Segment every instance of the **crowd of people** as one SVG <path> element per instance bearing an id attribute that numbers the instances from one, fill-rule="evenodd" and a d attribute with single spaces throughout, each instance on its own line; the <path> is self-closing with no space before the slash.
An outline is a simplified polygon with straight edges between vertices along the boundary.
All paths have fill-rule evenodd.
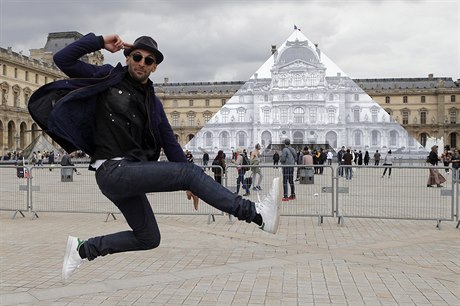
<path id="1" fill-rule="evenodd" d="M 294 181 L 300 181 L 300 170 L 307 167 L 300 167 L 296 174 L 294 165 L 304 165 L 313 170 L 313 174 L 321 175 L 324 171 L 324 165 L 332 165 L 335 156 L 337 164 L 341 166 L 338 171 L 338 176 L 350 181 L 353 177 L 353 166 L 383 166 L 382 178 L 391 178 L 393 165 L 395 157 L 391 149 L 383 153 L 377 150 L 372 154 L 368 151 L 355 150 L 342 146 L 336 153 L 331 149 L 318 148 L 310 149 L 307 145 L 301 150 L 295 151 L 288 138 L 284 143 L 281 150 L 274 150 L 271 159 L 276 169 L 278 165 L 290 165 L 294 167 L 283 167 L 283 184 L 284 190 L 283 201 L 296 200 Z M 242 196 L 248 196 L 253 191 L 262 191 L 263 172 L 260 167 L 262 154 L 260 144 L 256 144 L 253 150 L 248 153 L 246 149 L 239 148 L 231 152 L 230 163 L 236 165 L 237 173 L 236 192 L 240 193 L 241 185 L 245 192 Z M 445 174 L 449 176 L 451 167 L 455 176 L 460 166 L 460 159 L 459 150 L 447 147 L 441 155 L 437 153 L 438 146 L 434 146 L 427 161 L 430 165 L 437 166 L 441 164 L 445 166 Z M 212 162 L 212 166 L 221 166 L 211 168 L 214 175 L 215 180 L 221 183 L 227 164 L 224 150 L 220 150 Z M 437 186 L 441 187 L 445 179 L 437 170 L 431 169 L 427 187 Z M 209 153 L 205 152 L 202 158 L 203 166 L 207 166 L 210 160 Z M 189 161 L 194 162 L 190 151 L 185 151 Z M 459 179 L 454 176 L 454 180 Z"/>

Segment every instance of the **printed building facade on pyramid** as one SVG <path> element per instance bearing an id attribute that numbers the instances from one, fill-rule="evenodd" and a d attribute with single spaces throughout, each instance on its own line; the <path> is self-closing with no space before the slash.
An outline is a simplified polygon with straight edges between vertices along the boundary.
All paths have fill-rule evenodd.
<path id="1" fill-rule="evenodd" d="M 426 149 L 407 132 L 404 128 L 391 118 L 389 114 L 346 75 L 322 52 L 297 29 L 283 44 L 211 119 L 185 147 L 192 152 L 205 151 L 215 153 L 219 150 L 230 152 L 238 148 L 246 148 L 250 152 L 258 142 L 264 150 L 278 149 L 287 137 L 295 147 L 302 148 L 306 145 L 312 148 L 321 147 L 336 150 L 343 146 L 358 150 L 381 151 L 391 150 L 396 153 L 426 155 Z"/>

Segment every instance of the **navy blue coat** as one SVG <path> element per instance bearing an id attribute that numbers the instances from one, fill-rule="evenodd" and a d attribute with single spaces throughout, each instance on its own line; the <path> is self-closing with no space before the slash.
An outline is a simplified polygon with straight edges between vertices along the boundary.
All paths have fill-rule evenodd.
<path id="1" fill-rule="evenodd" d="M 91 32 L 80 39 L 69 45 L 54 55 L 54 60 L 57 66 L 71 78 L 69 79 L 61 80 L 41 86 L 30 98 L 28 108 L 33 119 L 47 134 L 69 153 L 77 150 L 81 150 L 90 155 L 94 154 L 95 148 L 93 134 L 95 126 L 97 95 L 108 88 L 121 82 L 127 70 L 126 66 L 119 64 L 115 67 L 107 64 L 100 66 L 92 65 L 77 59 L 89 53 L 97 51 L 103 48 L 104 44 L 102 36 L 96 36 Z M 162 147 L 169 161 L 180 162 L 187 162 L 186 157 L 176 139 L 168 121 L 161 102 L 155 94 L 152 82 L 149 80 L 150 99 L 149 103 L 150 109 L 150 129 L 154 134 L 155 140 L 159 142 L 157 148 Z"/>

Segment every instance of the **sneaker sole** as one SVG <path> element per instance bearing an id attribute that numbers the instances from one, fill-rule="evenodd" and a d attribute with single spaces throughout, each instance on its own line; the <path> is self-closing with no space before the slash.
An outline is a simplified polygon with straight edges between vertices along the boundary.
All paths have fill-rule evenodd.
<path id="1" fill-rule="evenodd" d="M 273 196 L 275 196 L 276 212 L 276 219 L 273 234 L 276 234 L 277 230 L 278 231 L 280 219 L 280 207 L 281 195 L 284 191 L 283 192 L 283 187 L 280 181 L 281 180 L 280 177 L 276 177 L 278 178 L 274 178 L 273 184 L 277 183 L 278 185 L 278 187 L 276 191 L 277 193 Z"/>
<path id="2" fill-rule="evenodd" d="M 68 277 L 65 276 L 65 270 L 66 266 L 67 266 L 71 251 L 72 251 L 73 241 L 73 237 L 69 236 L 68 239 L 67 243 L 66 252 L 64 258 L 63 266 L 62 271 L 62 276 L 61 274 L 62 279 L 64 282 L 67 281 Z"/>

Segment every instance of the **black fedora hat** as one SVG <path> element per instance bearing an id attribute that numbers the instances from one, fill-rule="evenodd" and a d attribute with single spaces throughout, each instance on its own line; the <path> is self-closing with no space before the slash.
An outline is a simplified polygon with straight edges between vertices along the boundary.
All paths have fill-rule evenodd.
<path id="1" fill-rule="evenodd" d="M 164 57 L 162 53 L 158 50 L 158 45 L 154 39 L 148 36 L 141 36 L 135 40 L 132 47 L 124 50 L 123 54 L 127 57 L 129 56 L 131 52 L 137 49 L 142 49 L 153 52 L 156 60 L 156 63 L 159 64 L 163 61 Z"/>

